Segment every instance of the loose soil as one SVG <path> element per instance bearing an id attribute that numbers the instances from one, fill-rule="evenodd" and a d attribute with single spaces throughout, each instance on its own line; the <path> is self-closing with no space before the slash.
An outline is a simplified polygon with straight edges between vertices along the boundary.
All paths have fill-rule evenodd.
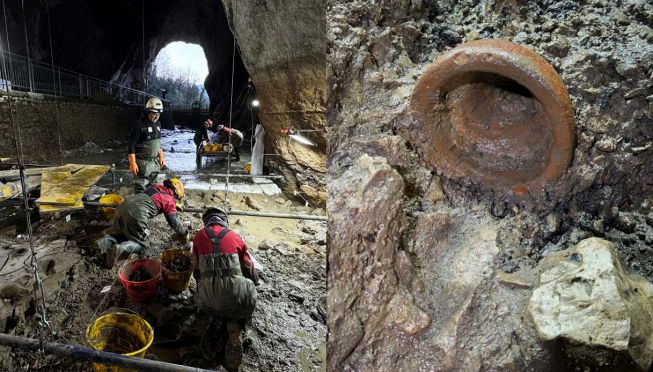
<path id="1" fill-rule="evenodd" d="M 146 281 L 152 279 L 152 277 L 149 272 L 142 268 L 138 268 L 129 275 L 129 281 L 136 282 L 141 282 Z"/>
<path id="2" fill-rule="evenodd" d="M 184 272 L 190 269 L 192 264 L 190 259 L 186 256 L 182 255 L 177 255 L 173 260 L 163 263 L 166 269 L 173 272 Z"/>

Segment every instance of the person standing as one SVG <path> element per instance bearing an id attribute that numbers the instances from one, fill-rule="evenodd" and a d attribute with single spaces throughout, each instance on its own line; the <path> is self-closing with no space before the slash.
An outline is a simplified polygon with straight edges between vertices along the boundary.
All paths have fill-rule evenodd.
<path id="1" fill-rule="evenodd" d="M 255 285 L 258 280 L 258 274 L 252 259 L 242 238 L 234 231 L 229 229 L 228 218 L 225 212 L 218 208 L 209 208 L 201 215 L 205 227 L 196 232 L 193 239 L 192 254 L 195 270 L 193 274 L 197 282 L 197 287 L 195 295 L 195 302 L 202 311 L 215 320 L 226 323 L 228 339 L 225 351 L 226 368 L 230 371 L 236 371 L 241 363 L 243 350 L 242 345 L 242 333 L 245 324 L 254 311 L 257 297 Z"/>
<path id="2" fill-rule="evenodd" d="M 202 147 L 208 143 L 209 139 L 209 135 L 208 131 L 213 125 L 213 121 L 210 119 L 206 119 L 203 123 L 199 125 L 195 132 L 194 138 L 194 142 L 196 145 L 196 162 L 201 165 L 201 151 Z"/>
<path id="3" fill-rule="evenodd" d="M 148 101 L 146 105 L 144 114 L 134 122 L 130 130 L 128 140 L 128 156 L 130 172 L 134 175 L 135 192 L 139 193 L 144 191 L 148 185 L 153 184 L 159 172 L 165 168 L 165 160 L 161 143 L 161 125 L 159 121 L 160 113 L 163 112 L 163 105 L 161 100 L 155 97 L 151 97 Z"/>
<path id="4" fill-rule="evenodd" d="M 230 143 L 233 149 L 232 152 L 235 161 L 239 161 L 240 157 L 239 150 L 244 138 L 243 134 L 238 130 L 234 128 L 225 127 L 224 125 L 218 125 L 217 130 L 220 134 L 220 141 L 225 144 Z"/>

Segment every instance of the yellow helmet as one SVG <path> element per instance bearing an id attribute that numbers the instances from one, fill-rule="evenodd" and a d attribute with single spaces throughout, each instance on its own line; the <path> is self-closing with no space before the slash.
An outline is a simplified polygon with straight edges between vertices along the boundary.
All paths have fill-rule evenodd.
<path id="1" fill-rule="evenodd" d="M 176 198 L 180 199 L 184 198 L 185 194 L 184 186 L 182 182 L 177 178 L 175 178 L 165 179 L 163 185 L 173 191 Z"/>
<path id="2" fill-rule="evenodd" d="M 163 112 L 163 106 L 162 102 L 159 98 L 153 97 L 147 101 L 146 106 L 146 110 L 148 111 L 160 113 Z"/>

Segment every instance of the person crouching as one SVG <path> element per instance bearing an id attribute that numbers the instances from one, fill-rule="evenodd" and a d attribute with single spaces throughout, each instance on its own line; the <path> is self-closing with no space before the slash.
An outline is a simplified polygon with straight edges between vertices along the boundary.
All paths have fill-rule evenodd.
<path id="1" fill-rule="evenodd" d="M 179 220 L 176 204 L 176 200 L 181 200 L 185 195 L 184 187 L 180 180 L 173 178 L 164 180 L 163 185 L 155 184 L 146 189 L 145 192 L 127 196 L 124 202 L 117 207 L 113 223 L 112 232 L 97 240 L 96 245 L 104 256 L 106 267 L 111 268 L 119 256 L 124 253 L 139 253 L 143 248 L 148 246 L 148 238 L 150 234 L 149 221 L 159 214 L 164 214 L 169 225 L 180 237 L 187 237 L 188 229 Z"/>
<path id="2" fill-rule="evenodd" d="M 251 257 L 243 240 L 236 232 L 228 228 L 228 217 L 222 209 L 216 208 L 209 208 L 204 212 L 202 218 L 205 227 L 194 234 L 192 250 L 195 270 L 194 275 L 197 282 L 197 289 L 195 295 L 195 302 L 206 315 L 225 321 L 229 335 L 225 351 L 226 366 L 228 370 L 237 370 L 242 360 L 242 341 L 241 336 L 245 323 L 251 316 L 255 308 L 257 293 L 254 283 L 258 281 L 258 275 Z"/>

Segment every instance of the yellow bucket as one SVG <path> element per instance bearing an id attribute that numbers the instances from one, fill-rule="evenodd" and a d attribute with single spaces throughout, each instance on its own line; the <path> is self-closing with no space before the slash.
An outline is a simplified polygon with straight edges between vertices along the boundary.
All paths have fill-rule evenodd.
<path id="1" fill-rule="evenodd" d="M 124 202 L 124 198 L 120 195 L 116 194 L 108 194 L 103 196 L 99 200 L 99 202 L 105 204 L 120 204 Z M 99 209 L 108 220 L 113 220 L 115 213 L 115 208 L 103 207 Z"/>
<path id="2" fill-rule="evenodd" d="M 187 289 L 193 272 L 192 257 L 191 253 L 189 251 L 182 249 L 169 249 L 161 252 L 160 258 L 162 270 L 163 283 L 170 293 L 179 293 Z M 180 256 L 186 257 L 190 262 L 189 269 L 182 272 L 173 271 L 169 269 L 168 266 L 173 260 Z"/>
<path id="3" fill-rule="evenodd" d="M 86 328 L 86 340 L 94 349 L 109 352 L 135 357 L 143 357 L 154 340 L 154 333 L 150 324 L 137 314 L 125 312 L 118 310 L 102 315 Z M 122 367 L 93 363 L 93 370 L 97 372 L 123 372 L 134 371 L 131 369 Z"/>

